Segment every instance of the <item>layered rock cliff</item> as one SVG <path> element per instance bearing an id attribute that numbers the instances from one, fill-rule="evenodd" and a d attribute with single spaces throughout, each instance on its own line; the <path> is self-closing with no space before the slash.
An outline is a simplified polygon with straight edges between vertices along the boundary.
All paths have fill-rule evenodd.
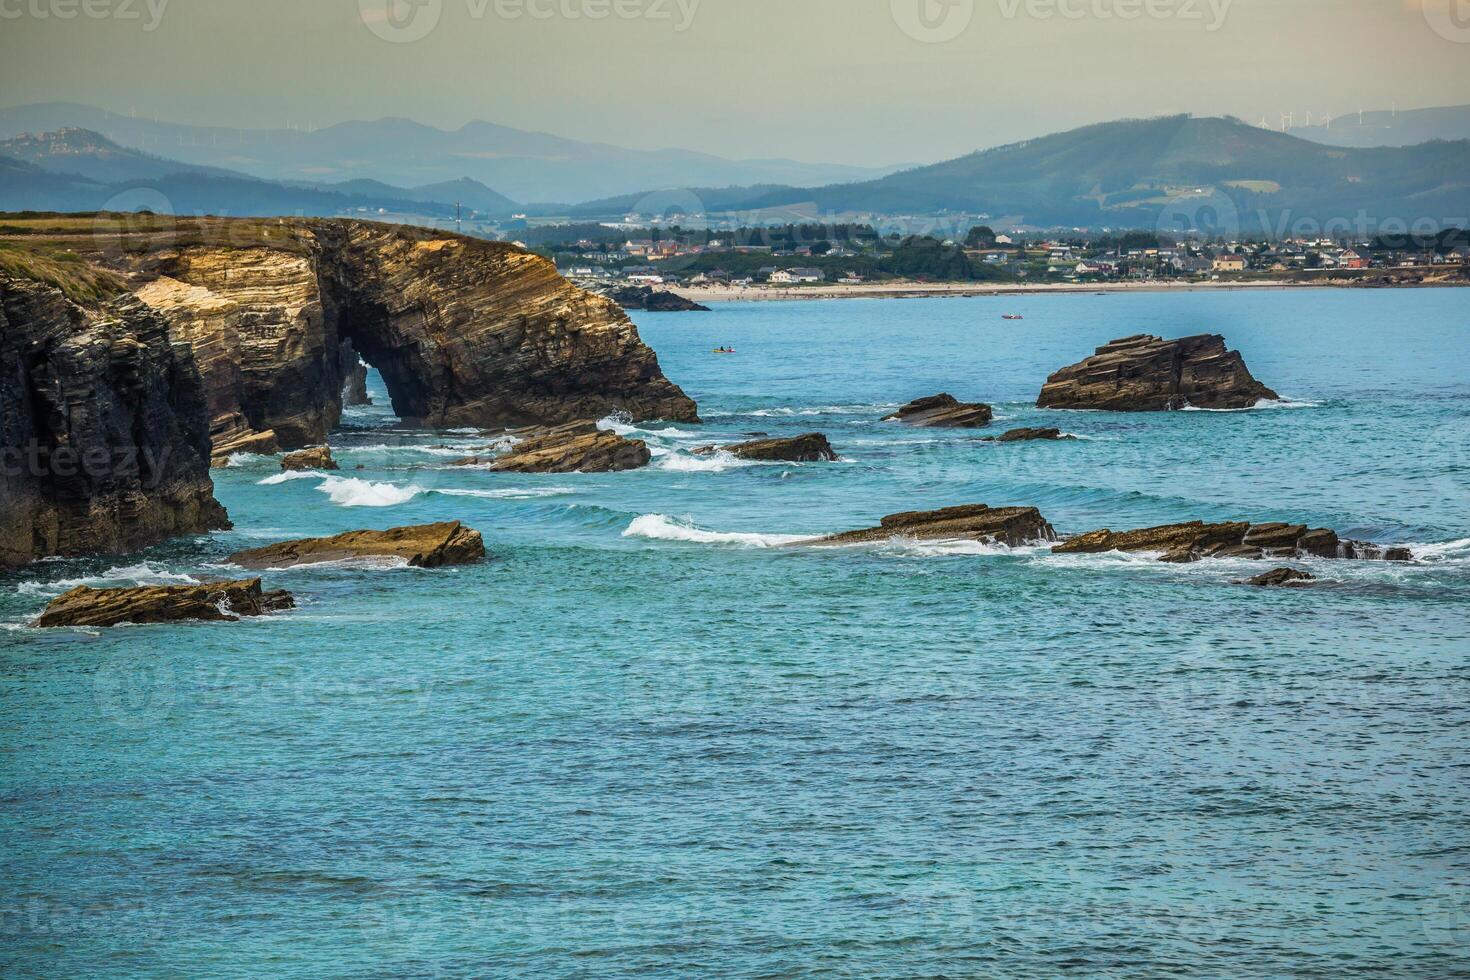
<path id="1" fill-rule="evenodd" d="M 322 443 L 341 417 L 344 382 L 351 380 L 356 352 L 382 372 L 398 416 L 434 427 L 547 425 L 623 412 L 636 419 L 696 420 L 696 405 L 661 372 L 656 357 L 615 302 L 575 288 L 559 276 L 551 262 L 513 246 L 410 228 L 345 221 L 297 221 L 275 242 L 210 244 L 209 238 L 148 255 L 135 268 L 152 279 L 138 294 L 163 314 L 196 350 L 209 394 L 212 425 L 218 441 L 236 438 L 243 432 L 273 433 L 282 449 Z"/>
<path id="2" fill-rule="evenodd" d="M 206 393 L 189 344 L 171 341 L 167 321 L 131 295 L 89 310 L 71 303 L 59 290 L 34 281 L 0 277 L 0 567 L 18 567 L 45 556 L 128 552 L 174 537 L 228 527 L 227 514 L 214 498 L 209 472 L 210 442 Z"/>
<path id="3" fill-rule="evenodd" d="M 1042 408 L 1129 411 L 1162 411 L 1188 408 L 1233 409 L 1249 408 L 1263 400 L 1276 400 L 1280 396 L 1252 376 L 1239 352 L 1227 349 L 1223 336 L 1201 335 L 1169 340 L 1149 335 L 1138 335 L 1113 341 L 1097 349 L 1093 356 L 1050 375 L 1036 403 Z"/>

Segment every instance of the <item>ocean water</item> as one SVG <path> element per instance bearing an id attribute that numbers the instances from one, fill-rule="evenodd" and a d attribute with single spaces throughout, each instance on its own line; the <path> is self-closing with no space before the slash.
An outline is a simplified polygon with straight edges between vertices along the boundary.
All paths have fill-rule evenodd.
<path id="1" fill-rule="evenodd" d="M 449 460 L 495 441 L 482 433 L 406 431 L 385 407 L 352 411 L 333 444 L 342 472 L 281 477 L 274 460 L 242 456 L 216 479 L 237 530 L 120 558 L 49 562 L 0 579 L 0 967 L 7 976 L 1306 977 L 1467 975 L 1470 958 L 1470 294 L 1456 290 L 1302 291 L 731 304 L 708 314 L 638 316 L 667 373 L 700 402 L 705 425 L 616 425 L 650 442 L 655 465 L 626 475 L 525 476 L 445 468 Z M 928 543 L 815 550 L 802 537 L 871 525 L 890 512 L 974 502 L 1038 506 L 1061 533 L 1195 519 L 1297 520 L 1417 551 L 1411 565 L 1298 561 L 1323 579 L 1309 590 L 1257 590 L 1232 583 L 1272 566 L 1226 561 L 1171 567 L 1137 556 L 1052 557 L 1045 549 Z M 301 602 L 293 614 L 233 624 L 36 632 L 22 625 L 71 585 L 186 581 L 216 574 L 231 551 L 281 539 L 455 518 L 483 531 L 494 561 L 441 571 L 339 565 L 266 574 Z M 1221 332 L 1284 402 L 1247 411 L 1132 415 L 1032 408 L 1045 375 L 1115 337 L 1143 333 Z M 907 430 L 877 420 L 903 401 L 942 390 L 997 406 L 996 426 L 1057 425 L 1079 440 L 999 446 L 971 432 Z M 690 455 L 702 443 L 813 431 L 829 434 L 842 463 L 759 464 Z"/>

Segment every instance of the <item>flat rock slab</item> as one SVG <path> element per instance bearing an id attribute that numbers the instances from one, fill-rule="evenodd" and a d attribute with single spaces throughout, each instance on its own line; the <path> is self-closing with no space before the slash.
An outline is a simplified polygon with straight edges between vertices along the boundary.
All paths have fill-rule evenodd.
<path id="1" fill-rule="evenodd" d="M 238 622 L 241 617 L 252 617 L 293 608 L 295 604 L 288 592 L 264 592 L 260 578 L 181 586 L 98 589 L 80 586 L 53 600 L 34 625 L 42 628 L 65 627 L 110 627 L 124 623 L 153 624 L 187 621 Z"/>
<path id="2" fill-rule="evenodd" d="M 481 534 L 455 521 L 419 526 L 403 527 L 382 531 L 355 531 L 331 537 L 297 540 L 241 552 L 231 556 L 227 561 L 241 567 L 258 570 L 291 568 L 297 566 L 375 557 L 403 558 L 413 567 L 430 568 L 471 563 L 483 559 L 486 553 Z"/>
<path id="3" fill-rule="evenodd" d="M 987 437 L 981 441 L 1008 443 L 1027 441 L 1040 441 L 1044 440 L 1057 441 L 1076 440 L 1075 436 L 1062 434 L 1058 428 L 1020 428 L 1009 431 L 998 437 Z"/>
<path id="4" fill-rule="evenodd" d="M 1314 575 L 1291 568 L 1279 568 L 1249 580 L 1237 583 L 1258 587 L 1300 587 L 1316 580 Z"/>
<path id="5" fill-rule="evenodd" d="M 839 459 L 826 436 L 819 433 L 811 433 L 791 438 L 761 439 L 728 446 L 707 446 L 693 449 L 695 455 L 709 455 L 722 450 L 743 459 L 759 461 L 811 462 L 832 461 Z"/>
<path id="6" fill-rule="evenodd" d="M 1118 339 L 1096 349 L 1095 355 L 1050 375 L 1036 403 L 1043 408 L 1130 411 L 1167 411 L 1191 407 L 1209 409 L 1248 409 L 1263 400 L 1277 400 L 1278 394 L 1252 377 L 1239 352 L 1227 350 L 1223 336 L 1203 334 L 1169 341 L 1149 334 Z"/>
<path id="7" fill-rule="evenodd" d="M 1408 549 L 1383 547 L 1364 542 L 1341 539 L 1335 531 L 1281 523 L 1253 524 L 1243 522 L 1210 524 L 1196 521 L 1121 532 L 1102 529 L 1073 537 L 1052 550 L 1059 554 L 1093 554 L 1113 551 L 1134 552 L 1163 552 L 1162 562 L 1187 563 L 1209 558 L 1231 557 L 1257 560 L 1273 557 L 1312 556 L 1331 559 L 1409 561 L 1414 557 Z"/>
<path id="8" fill-rule="evenodd" d="M 283 471 L 338 470 L 339 466 L 333 458 L 329 447 L 324 446 L 312 448 L 289 454 L 282 459 L 281 466 Z"/>
<path id="9" fill-rule="evenodd" d="M 648 465 L 651 460 L 651 452 L 643 440 L 629 440 L 613 432 L 600 429 L 595 421 L 583 421 L 553 428 L 534 430 L 507 453 L 495 458 L 472 457 L 457 461 L 456 465 L 488 465 L 492 472 L 565 474 L 577 472 L 586 473 L 619 472 L 638 469 Z"/>
<path id="10" fill-rule="evenodd" d="M 946 392 L 937 395 L 915 400 L 882 420 L 895 421 L 918 427 L 947 428 L 978 428 L 988 426 L 994 417 L 992 406 L 979 403 L 962 403 Z"/>
<path id="11" fill-rule="evenodd" d="M 973 504 L 926 512 L 905 512 L 883 518 L 879 527 L 852 531 L 819 539 L 811 543 L 819 545 L 838 545 L 885 541 L 897 536 L 925 540 L 974 540 L 1016 547 L 1030 543 L 1055 541 L 1055 531 L 1036 508 L 1022 507 L 993 508 L 984 504 Z"/>

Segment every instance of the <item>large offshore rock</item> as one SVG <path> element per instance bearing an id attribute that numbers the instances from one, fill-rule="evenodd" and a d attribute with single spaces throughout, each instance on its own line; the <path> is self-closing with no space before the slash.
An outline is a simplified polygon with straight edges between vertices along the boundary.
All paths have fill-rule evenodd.
<path id="1" fill-rule="evenodd" d="M 1383 547 L 1364 542 L 1341 539 L 1335 531 L 1281 523 L 1254 525 L 1244 522 L 1210 524 L 1196 521 L 1121 532 L 1103 529 L 1075 536 L 1052 548 L 1058 554 L 1085 554 L 1115 551 L 1132 552 L 1162 552 L 1162 562 L 1187 563 L 1208 558 L 1231 557 L 1257 560 L 1272 557 L 1310 556 L 1333 559 L 1409 561 L 1414 557 L 1408 549 Z"/>
<path id="2" fill-rule="evenodd" d="M 789 438 L 766 438 L 725 446 L 707 446 L 693 449 L 695 455 L 708 455 L 721 450 L 741 458 L 755 461 L 816 462 L 838 460 L 837 456 L 826 436 L 820 433 L 811 433 Z"/>
<path id="3" fill-rule="evenodd" d="M 647 466 L 651 460 L 651 452 L 643 440 L 629 440 L 613 432 L 601 429 L 596 422 L 584 420 L 567 425 L 534 431 L 518 442 L 505 454 L 495 458 L 472 457 L 458 461 L 457 465 L 487 465 L 494 472 L 536 473 L 592 473 L 629 471 Z"/>
<path id="4" fill-rule="evenodd" d="M 897 537 L 922 539 L 969 540 L 1003 544 L 1013 547 L 1031 543 L 1055 540 L 1055 532 L 1036 508 L 1022 507 L 993 508 L 983 504 L 952 507 L 928 512 L 907 512 L 884 517 L 879 527 L 859 530 L 831 536 L 811 542 L 817 544 L 852 544 L 882 541 Z"/>
<path id="5" fill-rule="evenodd" d="M 255 570 L 274 569 L 374 557 L 402 558 L 412 567 L 430 568 L 471 563 L 483 559 L 486 554 L 481 534 L 455 521 L 428 525 L 395 528 L 383 531 L 356 531 L 330 537 L 297 540 L 239 552 L 228 559 L 229 563 Z"/>
<path id="6" fill-rule="evenodd" d="M 1279 396 L 1252 376 L 1238 351 L 1227 350 L 1223 336 L 1202 334 L 1170 341 L 1146 334 L 1119 339 L 1098 348 L 1092 357 L 1052 374 L 1043 387 L 1037 405 L 1044 408 L 1131 411 L 1164 411 L 1191 407 L 1207 409 L 1247 409 L 1262 400 L 1276 400 Z"/>
<path id="7" fill-rule="evenodd" d="M 977 403 L 962 403 L 950 394 L 943 393 L 918 399 L 906 405 L 882 421 L 897 421 L 917 427 L 948 428 L 976 428 L 988 426 L 993 419 L 993 409 L 989 405 Z"/>
<path id="8" fill-rule="evenodd" d="M 289 454 L 282 459 L 281 464 L 282 471 L 307 471 L 311 470 L 334 471 L 340 468 L 332 455 L 329 447 L 322 446 L 308 449 Z"/>
<path id="9" fill-rule="evenodd" d="M 617 303 L 623 310 L 642 310 L 652 312 L 709 312 L 710 308 L 671 291 L 658 290 L 648 287 L 628 286 L 612 290 L 607 295 Z"/>
<path id="10" fill-rule="evenodd" d="M 264 592 L 260 578 L 248 580 L 207 583 L 201 585 L 102 589 L 78 587 L 53 600 L 33 626 L 44 628 L 59 627 L 109 627 L 124 623 L 153 624 L 189 621 L 237 622 L 241 617 L 252 617 L 294 608 L 293 596 L 284 591 Z"/>
<path id="11" fill-rule="evenodd" d="M 17 567 L 46 556 L 131 552 L 173 537 L 229 527 L 228 517 L 213 495 L 206 396 L 189 344 L 170 342 L 167 322 L 131 295 L 85 310 L 46 284 L 0 276 L 0 568 Z"/>
<path id="12" fill-rule="evenodd" d="M 624 412 L 635 419 L 697 420 L 696 404 L 668 379 L 626 315 L 612 300 L 577 289 L 559 276 L 552 262 L 514 246 L 426 230 L 350 221 L 301 219 L 283 223 L 278 237 L 212 244 L 210 236 L 133 259 L 131 264 L 156 279 L 139 294 L 165 315 L 201 354 L 216 434 L 272 431 L 285 450 L 322 443 L 341 417 L 344 387 L 358 369 L 347 347 L 381 371 L 398 416 L 434 427 L 548 425 Z M 229 222 L 215 222 L 204 231 L 230 231 Z"/>

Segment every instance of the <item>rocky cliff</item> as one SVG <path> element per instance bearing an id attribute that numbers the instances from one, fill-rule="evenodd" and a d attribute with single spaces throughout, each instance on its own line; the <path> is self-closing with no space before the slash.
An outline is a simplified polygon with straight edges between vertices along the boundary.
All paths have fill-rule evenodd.
<path id="1" fill-rule="evenodd" d="M 215 439 L 227 441 L 246 433 L 273 433 L 282 449 L 322 443 L 340 418 L 344 387 L 356 362 L 349 348 L 382 372 L 398 416 L 435 427 L 556 424 L 623 411 L 636 419 L 695 420 L 697 406 L 660 371 L 657 358 L 616 303 L 575 288 L 558 275 L 552 263 L 513 246 L 416 229 L 348 221 L 295 221 L 275 240 L 212 243 L 210 236 L 144 255 L 132 269 L 150 279 L 138 295 L 164 315 L 195 348 L 208 392 Z"/>
<path id="2" fill-rule="evenodd" d="M 71 302 L 59 290 L 34 281 L 0 277 L 0 567 L 18 567 L 44 556 L 127 552 L 176 536 L 229 527 L 225 510 L 215 501 L 209 473 L 210 440 L 206 394 L 188 343 L 170 341 L 168 322 L 132 295 L 87 310 Z"/>

